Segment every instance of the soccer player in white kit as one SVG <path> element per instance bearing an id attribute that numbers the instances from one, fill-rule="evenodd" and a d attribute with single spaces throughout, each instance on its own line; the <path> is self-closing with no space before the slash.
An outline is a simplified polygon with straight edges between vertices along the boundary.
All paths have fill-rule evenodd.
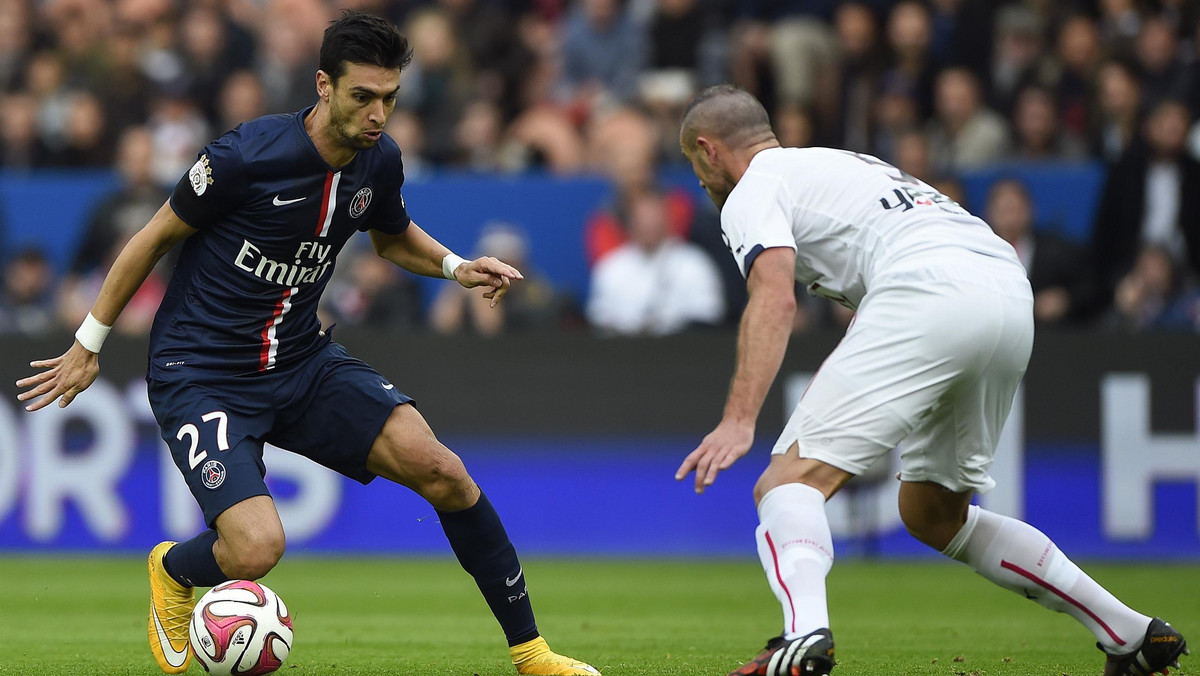
<path id="1" fill-rule="evenodd" d="M 770 585 L 783 608 L 783 633 L 731 675 L 804 676 L 828 674 L 835 665 L 824 583 L 833 562 L 833 546 L 824 503 L 846 483 L 903 441 L 899 512 L 908 531 L 920 541 L 969 566 L 988 580 L 1077 619 L 1093 633 L 1107 657 L 1103 676 L 1140 676 L 1165 671 L 1187 652 L 1184 638 L 1166 622 L 1131 610 L 1082 571 L 1042 533 L 1026 523 L 970 505 L 972 496 L 995 486 L 988 470 L 1015 392 L 1027 366 L 1033 338 L 1032 293 L 1015 251 L 982 221 L 928 185 L 872 156 L 825 148 L 780 148 L 761 103 L 742 89 L 721 84 L 698 93 L 683 114 L 680 147 L 721 215 L 723 237 L 747 280 L 749 299 L 740 324 L 736 368 L 721 422 L 680 465 L 677 480 L 694 471 L 698 494 L 751 448 L 759 410 L 781 364 L 793 323 L 794 281 L 857 312 L 844 338 L 821 366 L 775 444 L 769 465 L 753 488 L 760 521 L 756 534 L 759 555 Z"/>

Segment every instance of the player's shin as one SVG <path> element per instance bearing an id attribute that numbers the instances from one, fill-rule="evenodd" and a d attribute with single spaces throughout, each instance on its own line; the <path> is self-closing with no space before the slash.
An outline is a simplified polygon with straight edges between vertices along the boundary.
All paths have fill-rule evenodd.
<path id="1" fill-rule="evenodd" d="M 530 641 L 539 635 L 527 590 L 524 574 L 514 548 L 495 510 L 486 496 L 481 492 L 478 502 L 468 509 L 451 512 L 438 511 L 439 519 L 453 550 L 463 568 L 473 577 L 504 632 L 510 647 Z"/>
<path id="2" fill-rule="evenodd" d="M 1044 533 L 1024 522 L 971 506 L 966 523 L 942 553 L 967 564 L 979 574 L 996 584 L 1025 596 L 1050 609 L 1069 614 L 1085 625 L 1108 652 L 1125 653 L 1136 647 L 1133 643 L 1140 641 L 1150 622 L 1151 618 L 1130 609 L 1081 570 Z"/>
<path id="3" fill-rule="evenodd" d="M 826 592 L 826 578 L 833 564 L 833 544 L 825 510 L 825 496 L 818 490 L 801 483 L 788 483 L 770 490 L 760 501 L 758 508 L 761 525 L 755 530 L 760 559 L 772 590 L 781 603 L 784 615 L 783 639 L 793 639 L 829 626 Z"/>

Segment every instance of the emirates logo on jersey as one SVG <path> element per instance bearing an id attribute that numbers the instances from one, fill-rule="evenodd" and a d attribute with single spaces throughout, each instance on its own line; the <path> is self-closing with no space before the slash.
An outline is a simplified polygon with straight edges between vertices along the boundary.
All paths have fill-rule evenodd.
<path id="1" fill-rule="evenodd" d="M 373 193 L 371 187 L 364 187 L 356 192 L 349 205 L 349 214 L 351 218 L 358 218 L 365 212 L 371 201 Z"/>

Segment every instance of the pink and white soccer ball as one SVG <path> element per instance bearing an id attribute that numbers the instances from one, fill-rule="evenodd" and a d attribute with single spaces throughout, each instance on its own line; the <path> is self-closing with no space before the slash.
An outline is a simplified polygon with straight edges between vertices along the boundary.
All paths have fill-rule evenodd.
<path id="1" fill-rule="evenodd" d="M 192 613 L 190 625 L 190 640 L 195 658 L 207 672 L 220 676 L 255 676 L 274 672 L 282 665 L 288 654 L 293 640 L 292 618 L 280 597 L 264 585 L 248 580 L 232 580 L 214 587 L 202 596 Z"/>

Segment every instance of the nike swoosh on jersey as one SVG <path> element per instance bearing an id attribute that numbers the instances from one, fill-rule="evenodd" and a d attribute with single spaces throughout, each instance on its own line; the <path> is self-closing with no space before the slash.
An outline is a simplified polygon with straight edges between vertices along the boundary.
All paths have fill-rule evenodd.
<path id="1" fill-rule="evenodd" d="M 394 384 L 388 383 L 381 383 L 382 387 L 386 390 L 391 390 L 394 388 Z"/>
<path id="2" fill-rule="evenodd" d="M 183 665 L 187 657 L 187 646 L 185 645 L 183 651 L 178 651 L 174 648 L 166 634 L 157 614 L 157 610 L 152 607 L 152 615 L 164 657 L 168 663 L 173 667 L 179 667 Z M 177 662 L 171 658 L 177 658 Z"/>
<path id="3" fill-rule="evenodd" d="M 280 195 L 276 195 L 273 200 L 273 204 L 276 206 L 282 206 L 290 204 L 301 201 L 307 199 L 307 196 L 293 199 L 285 200 L 280 199 Z"/>
<path id="4" fill-rule="evenodd" d="M 506 577 L 505 582 L 506 586 L 514 586 L 521 577 L 523 573 L 523 568 L 519 567 L 518 573 L 510 579 Z"/>

